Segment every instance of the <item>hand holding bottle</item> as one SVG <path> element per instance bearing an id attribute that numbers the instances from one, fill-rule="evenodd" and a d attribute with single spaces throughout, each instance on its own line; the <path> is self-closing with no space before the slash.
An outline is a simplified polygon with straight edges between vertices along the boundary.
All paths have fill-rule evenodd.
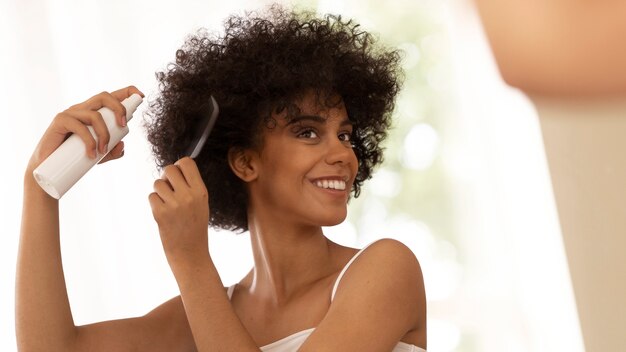
<path id="1" fill-rule="evenodd" d="M 126 122 L 130 118 L 122 102 L 134 94 L 138 94 L 131 105 L 133 110 L 141 101 L 143 94 L 136 88 L 131 86 L 111 93 L 103 92 L 92 97 L 84 102 L 75 105 L 57 115 L 42 137 L 28 164 L 28 172 L 34 171 L 36 179 L 46 191 L 55 198 L 60 198 L 67 189 L 91 167 L 88 163 L 103 162 L 119 158 L 123 155 L 123 142 L 109 146 L 113 139 L 120 139 L 127 133 Z M 65 167 L 66 163 L 75 163 L 82 164 L 80 174 Z M 67 153 L 68 145 L 73 144 L 74 153 Z M 75 144 L 83 144 L 85 149 L 77 153 L 76 149 L 81 147 Z M 65 150 L 63 159 L 52 153 L 60 154 Z M 70 177 L 76 180 L 67 181 Z M 81 157 L 82 161 L 74 160 Z M 59 166 L 59 159 L 63 164 Z M 119 128 L 124 128 L 120 133 Z"/>

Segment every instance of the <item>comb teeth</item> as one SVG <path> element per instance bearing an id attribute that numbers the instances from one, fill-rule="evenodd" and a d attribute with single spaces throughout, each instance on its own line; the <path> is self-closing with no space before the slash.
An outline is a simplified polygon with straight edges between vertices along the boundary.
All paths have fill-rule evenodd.
<path id="1" fill-rule="evenodd" d="M 197 157 L 201 151 L 212 130 L 217 118 L 219 114 L 219 107 L 216 101 L 213 96 L 210 96 L 211 110 L 209 116 L 202 117 L 198 123 L 196 127 L 196 134 L 193 139 L 185 154 L 193 159 Z"/>

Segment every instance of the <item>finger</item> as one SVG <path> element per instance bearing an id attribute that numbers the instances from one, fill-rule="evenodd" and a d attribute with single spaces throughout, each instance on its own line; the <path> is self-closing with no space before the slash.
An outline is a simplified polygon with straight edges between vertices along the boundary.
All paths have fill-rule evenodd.
<path id="1" fill-rule="evenodd" d="M 106 107 L 110 109 L 114 112 L 118 125 L 122 127 L 126 125 L 126 108 L 122 105 L 120 101 L 110 93 L 106 92 L 101 93 L 96 95 L 84 102 L 80 104 L 74 106 L 69 109 L 74 109 L 78 108 L 83 109 L 92 110 L 96 111 L 103 107 Z"/>
<path id="2" fill-rule="evenodd" d="M 139 89 L 134 86 L 130 86 L 117 90 L 111 93 L 114 97 L 120 101 L 122 101 L 127 98 L 131 96 L 133 94 L 138 94 L 142 97 L 145 97 L 144 93 L 142 93 Z"/>
<path id="3" fill-rule="evenodd" d="M 204 182 L 198 168 L 196 162 L 192 158 L 188 157 L 184 157 L 176 161 L 174 165 L 179 167 L 188 185 L 193 188 L 204 188 L 205 186 Z"/>
<path id="4" fill-rule="evenodd" d="M 111 149 L 111 151 L 98 163 L 100 164 L 113 160 L 120 158 L 124 156 L 124 144 L 121 140 L 115 147 Z"/>
<path id="5" fill-rule="evenodd" d="M 166 203 L 175 201 L 174 191 L 171 186 L 171 184 L 167 181 L 162 179 L 158 179 L 154 181 L 153 188 L 154 192 L 158 195 L 163 202 Z"/>
<path id="6" fill-rule="evenodd" d="M 190 187 L 182 173 L 180 168 L 176 165 L 169 165 L 165 167 L 162 175 L 162 179 L 169 181 L 174 191 L 179 191 L 185 188 Z"/>
<path id="7" fill-rule="evenodd" d="M 155 192 L 151 193 L 148 198 L 153 214 L 156 215 L 156 212 L 157 214 L 159 210 L 164 204 L 164 203 L 161 197 Z M 155 219 L 156 219 L 156 217 L 155 215 Z"/>
<path id="8" fill-rule="evenodd" d="M 77 135 L 81 138 L 85 144 L 86 148 L 86 154 L 91 158 L 96 158 L 97 155 L 96 150 L 96 141 L 86 125 L 81 122 L 75 118 L 65 113 L 61 113 L 59 117 L 62 121 L 63 126 L 69 131 Z"/>
<path id="9" fill-rule="evenodd" d="M 91 125 L 93 127 L 96 134 L 100 153 L 103 154 L 107 153 L 108 144 L 110 140 L 110 134 L 107 127 L 105 122 L 101 115 L 98 111 L 86 110 L 75 110 L 66 112 L 71 116 L 73 116 L 80 121 L 87 125 Z"/>

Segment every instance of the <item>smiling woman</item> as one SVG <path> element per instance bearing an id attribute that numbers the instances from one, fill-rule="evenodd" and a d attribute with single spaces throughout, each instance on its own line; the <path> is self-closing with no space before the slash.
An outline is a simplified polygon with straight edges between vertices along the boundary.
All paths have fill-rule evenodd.
<path id="1" fill-rule="evenodd" d="M 322 18 L 274 7 L 263 13 L 229 17 L 223 36 L 212 36 L 202 32 L 190 36 L 166 71 L 158 73 L 160 93 L 149 105 L 148 138 L 162 172 L 149 198 L 166 257 L 181 293 L 142 317 L 74 327 L 64 285 L 59 247 L 58 202 L 45 195 L 27 175 L 60 143 L 68 132 L 84 132 L 88 126 L 102 123 L 93 110 L 105 105 L 121 113 L 119 101 L 137 90 L 133 87 L 98 95 L 59 114 L 45 133 L 27 168 L 17 288 L 17 319 L 18 345 L 25 350 L 104 351 L 188 351 L 192 350 L 279 351 L 423 351 L 426 347 L 426 302 L 420 265 L 412 252 L 398 241 L 386 239 L 372 243 L 361 250 L 336 244 L 325 237 L 321 227 L 337 225 L 345 219 L 350 195 L 358 196 L 361 187 L 382 160 L 382 148 L 398 89 L 398 53 L 380 46 L 354 22 L 330 15 Z M 254 268 L 236 284 L 225 289 L 208 250 L 209 227 L 250 232 Z M 205 112 L 211 95 L 217 99 L 221 110 L 210 138 L 196 159 L 180 158 L 194 134 L 194 127 Z M 107 161 L 123 156 L 121 145 L 113 149 Z M 98 138 L 107 138 L 106 133 L 96 128 Z"/>

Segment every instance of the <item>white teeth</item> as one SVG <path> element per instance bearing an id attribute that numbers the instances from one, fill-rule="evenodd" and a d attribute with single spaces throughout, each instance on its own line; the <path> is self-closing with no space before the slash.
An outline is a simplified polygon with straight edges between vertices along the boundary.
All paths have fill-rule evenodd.
<path id="1" fill-rule="evenodd" d="M 346 182 L 341 180 L 317 180 L 315 183 L 316 186 L 321 188 L 328 189 L 345 190 L 346 188 Z"/>

